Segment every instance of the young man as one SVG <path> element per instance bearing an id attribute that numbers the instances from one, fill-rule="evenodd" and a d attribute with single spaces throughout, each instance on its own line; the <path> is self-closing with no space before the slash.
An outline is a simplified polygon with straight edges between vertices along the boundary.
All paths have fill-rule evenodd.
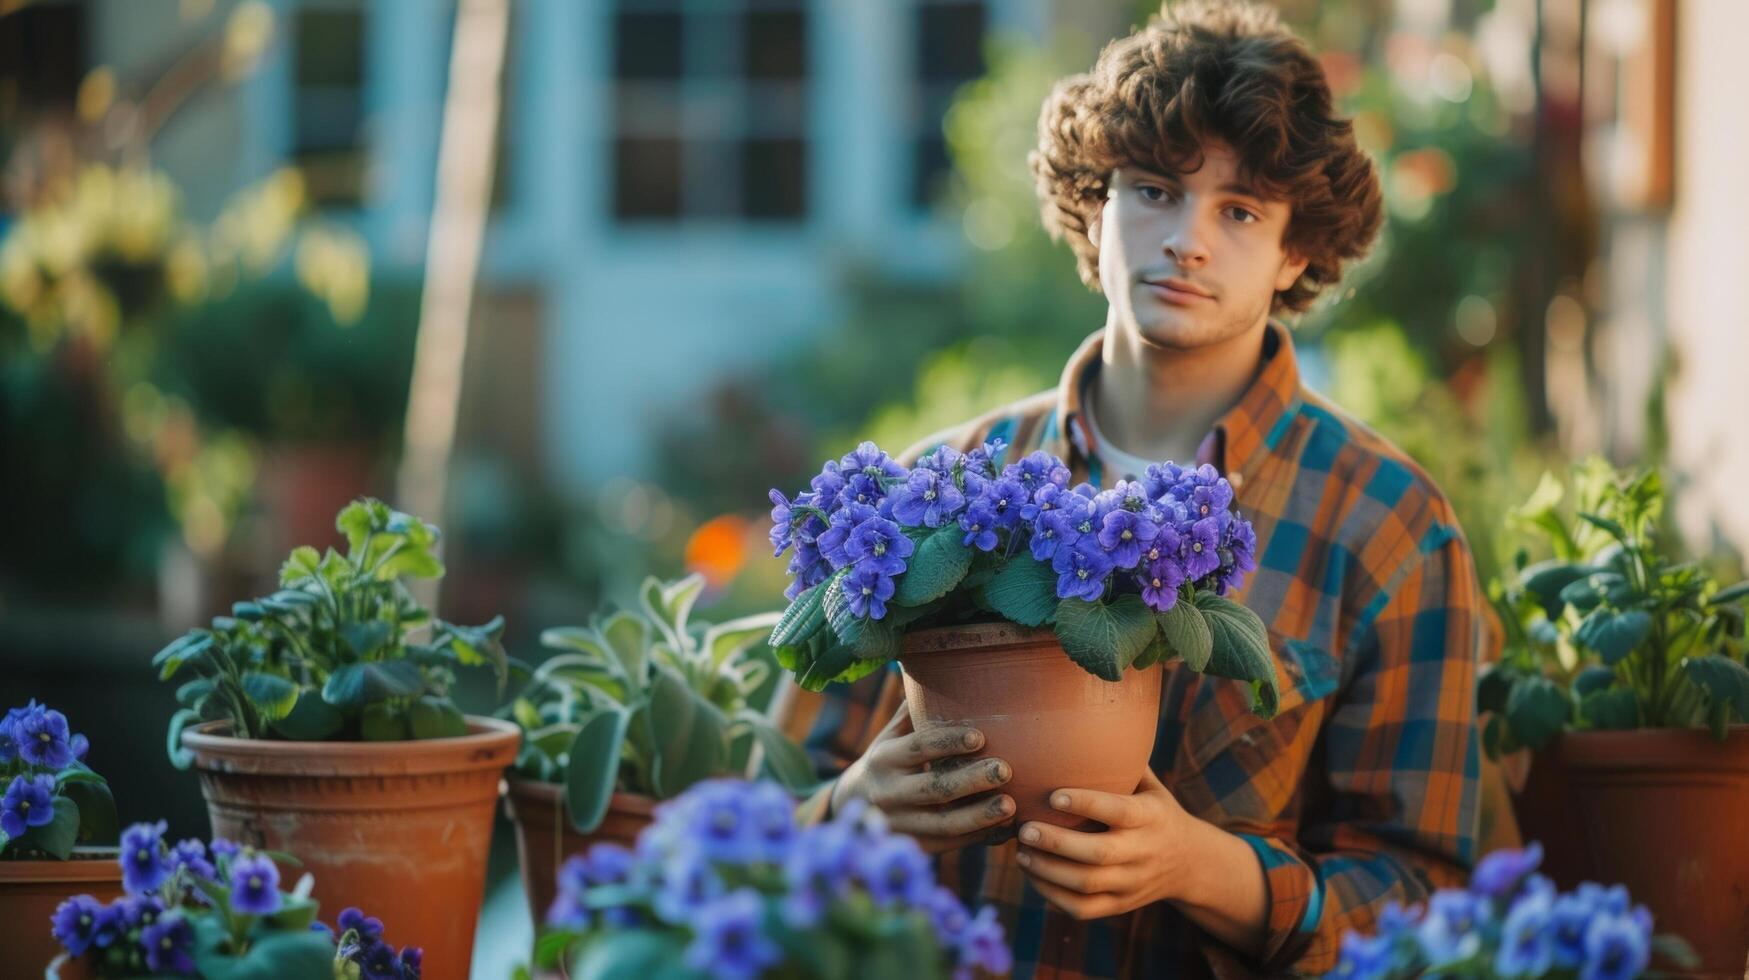
<path id="1" fill-rule="evenodd" d="M 1346 122 L 1335 118 L 1319 63 L 1265 8 L 1187 2 L 1105 50 L 1091 73 L 1063 80 L 1044 105 L 1033 165 L 1048 227 L 1073 247 L 1083 280 L 1109 300 L 1108 321 L 1071 356 L 1057 387 L 919 443 L 905 461 L 943 442 L 965 450 L 997 437 L 1010 442 L 1009 460 L 1041 447 L 1064 457 L 1078 479 L 1105 486 L 1162 459 L 1214 464 L 1234 486 L 1237 510 L 1255 524 L 1259 567 L 1238 597 L 1267 623 L 1283 691 L 1278 716 L 1266 721 L 1251 714 L 1243 686 L 1168 664 L 1151 772 L 1132 796 L 1064 787 L 1069 809 L 1109 826 L 1098 834 L 1027 823 L 999 846 L 974 846 L 1013 814 L 1003 760 L 955 766 L 982 738 L 963 727 L 921 735 L 910 731 L 896 670 L 805 700 L 791 727 L 811 726 L 810 749 L 844 769 L 803 811 L 815 817 L 859 796 L 939 855 L 942 880 L 969 900 L 999 906 L 1021 978 L 1323 972 L 1333 967 L 1344 930 L 1371 927 L 1389 901 L 1410 903 L 1463 878 L 1474 861 L 1479 755 L 1473 712 L 1474 673 L 1491 633 L 1468 549 L 1448 501 L 1405 454 L 1302 385 L 1289 332 L 1271 314 L 1303 309 L 1370 245 L 1381 221 L 1379 181 Z"/>

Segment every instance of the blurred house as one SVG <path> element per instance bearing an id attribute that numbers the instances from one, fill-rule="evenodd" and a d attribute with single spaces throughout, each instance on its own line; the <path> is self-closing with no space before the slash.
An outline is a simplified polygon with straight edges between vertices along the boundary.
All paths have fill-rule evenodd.
<path id="1" fill-rule="evenodd" d="M 907 277 L 951 276 L 961 238 L 952 218 L 934 213 L 950 166 L 940 124 L 954 89 L 983 73 L 985 38 L 1003 31 L 1041 40 L 1067 20 L 1095 39 L 1122 29 L 1132 4 L 1108 0 L 513 0 L 496 182 L 460 437 L 574 491 L 648 466 L 647 420 L 682 407 L 722 373 L 758 361 L 828 325 L 843 272 L 872 267 Z M 455 5 L 447 0 L 272 0 L 279 38 L 259 70 L 235 89 L 201 95 L 179 111 L 154 144 L 154 159 L 180 184 L 193 214 L 211 214 L 230 192 L 288 162 L 302 167 L 318 205 L 367 237 L 380 275 L 413 274 L 424 260 Z M 196 41 L 219 33 L 235 0 L 48 0 L 0 19 L 0 30 L 46 56 L 19 66 L 27 102 L 72 104 L 86 69 L 111 65 L 122 90 L 167 76 Z"/>

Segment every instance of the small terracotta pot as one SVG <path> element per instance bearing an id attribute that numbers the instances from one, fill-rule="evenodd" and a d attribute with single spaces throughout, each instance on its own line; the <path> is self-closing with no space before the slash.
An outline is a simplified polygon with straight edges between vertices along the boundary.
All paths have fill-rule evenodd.
<path id="1" fill-rule="evenodd" d="M 583 834 L 573 829 L 568 818 L 562 784 L 512 778 L 507 781 L 505 809 L 514 825 L 523 880 L 533 923 L 537 932 L 556 895 L 555 874 L 566 857 L 586 851 L 594 843 L 606 841 L 632 848 L 639 833 L 653 822 L 655 798 L 631 793 L 614 793 L 602 822 L 593 833 Z"/>
<path id="2" fill-rule="evenodd" d="M 1033 820 L 1076 829 L 1093 829 L 1101 825 L 1050 808 L 1049 793 L 1060 788 L 1076 787 L 1129 795 L 1140 785 L 1153 748 L 1158 721 L 1163 673 L 1160 669 L 1126 670 L 1121 681 L 1109 682 L 1092 675 L 1069 658 L 1052 631 L 1000 623 L 926 630 L 904 635 L 901 655 L 907 704 L 914 728 L 919 732 L 951 723 L 978 728 L 986 736 L 982 750 L 965 758 L 997 757 L 1011 765 L 1011 780 L 1000 789 L 1016 801 L 1017 811 L 1011 827 Z"/>
<path id="3" fill-rule="evenodd" d="M 304 872 L 313 873 L 321 917 L 330 923 L 348 905 L 384 920 L 386 939 L 398 945 L 422 946 L 427 980 L 462 980 L 467 977 L 484 884 L 494 808 L 503 769 L 514 760 L 520 740 L 518 727 L 506 721 L 468 716 L 468 735 L 451 738 L 392 742 L 309 742 L 237 739 L 221 735 L 228 722 L 207 723 L 184 732 L 183 744 L 193 751 L 215 836 L 295 855 L 303 867 L 282 869 L 287 888 Z"/>
<path id="4" fill-rule="evenodd" d="M 1698 971 L 1676 975 L 1742 978 L 1749 955 L 1749 841 L 1742 829 L 1749 824 L 1749 726 L 1738 725 L 1720 743 L 1705 730 L 1655 729 L 1564 733 L 1534 759 L 1532 771 L 1546 766 L 1556 784 L 1564 782 L 1571 806 L 1567 834 L 1581 839 L 1586 878 L 1605 884 L 1621 883 L 1654 913 L 1654 932 L 1676 932 L 1692 945 L 1701 962 Z"/>
<path id="5" fill-rule="evenodd" d="M 6 950 L 0 961 L 23 976 L 39 976 L 63 949 L 52 935 L 52 916 L 60 904 L 74 895 L 87 894 L 106 904 L 123 895 L 121 869 L 115 848 L 81 848 L 67 861 L 46 860 L 0 861 L 0 949 Z"/>

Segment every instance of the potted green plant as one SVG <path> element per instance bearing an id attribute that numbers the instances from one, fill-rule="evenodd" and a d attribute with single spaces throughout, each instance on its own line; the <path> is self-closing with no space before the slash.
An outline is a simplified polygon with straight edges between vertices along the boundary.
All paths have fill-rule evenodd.
<path id="1" fill-rule="evenodd" d="M 120 860 L 113 862 L 125 883 L 126 893 L 107 903 L 87 893 L 63 901 L 42 925 L 62 951 L 49 966 L 49 978 L 194 976 L 210 980 L 245 980 L 269 976 L 282 980 L 322 980 L 359 975 L 377 980 L 420 980 L 423 952 L 417 947 L 394 948 L 382 939 L 383 924 L 354 907 L 342 910 L 334 930 L 317 919 L 318 903 L 309 896 L 314 880 L 305 873 L 289 892 L 283 889 L 278 862 L 290 857 L 257 851 L 217 837 L 209 845 L 195 838 L 170 845 L 164 838 L 164 822 L 134 824 L 124 833 Z"/>
<path id="2" fill-rule="evenodd" d="M 492 817 L 502 771 L 514 759 L 520 736 L 515 725 L 491 717 L 464 717 L 448 696 L 459 666 L 491 666 L 502 690 L 508 662 L 499 640 L 502 618 L 477 628 L 436 621 L 400 581 L 405 577 L 437 578 L 444 569 L 434 553 L 438 529 L 368 498 L 342 509 L 335 525 L 347 540 L 347 553 L 296 548 L 281 569 L 279 592 L 233 606 L 233 613 L 172 642 L 153 659 L 163 680 L 198 674 L 177 690 L 184 707 L 170 724 L 169 747 L 173 762 L 198 768 L 215 834 L 266 849 L 290 852 L 312 870 L 327 897 L 344 896 L 388 913 L 391 928 L 431 954 L 434 977 L 465 977 L 482 893 Z"/>
<path id="3" fill-rule="evenodd" d="M 567 861 L 536 952 L 536 965 L 568 967 L 575 977 L 751 978 L 756 977 L 852 977 L 895 980 L 1003 975 L 1013 967 L 1013 957 L 993 906 L 972 914 L 951 890 L 936 883 L 933 864 L 911 837 L 889 832 L 879 812 L 856 799 L 826 822 L 803 828 L 795 826 L 793 798 L 773 782 L 703 781 L 663 806 L 632 847 L 603 842 Z"/>
<path id="4" fill-rule="evenodd" d="M 1681 922 L 1706 970 L 1740 972 L 1749 949 L 1749 922 L 1742 918 L 1742 896 L 1749 893 L 1749 850 L 1736 830 L 1749 816 L 1749 667 L 1745 666 L 1744 608 L 1749 582 L 1724 587 L 1700 565 L 1667 555 L 1656 528 L 1666 501 L 1658 470 L 1619 471 L 1594 458 L 1576 466 L 1572 508 L 1562 506 L 1567 490 L 1550 474 L 1514 519 L 1544 542 L 1553 557 L 1532 564 L 1521 551 L 1516 579 L 1491 588 L 1509 638 L 1501 660 L 1480 674 L 1477 694 L 1486 750 L 1495 757 L 1529 749 L 1529 777 L 1514 805 L 1525 834 L 1552 842 L 1550 871 L 1566 885 L 1579 876 L 1624 882 L 1663 920 Z"/>
<path id="5" fill-rule="evenodd" d="M 1252 526 L 1232 511 L 1233 489 L 1210 465 L 1190 471 L 1169 463 L 1150 467 L 1143 481 L 1119 483 L 1107 490 L 1068 485 L 1069 469 L 1042 450 L 1004 466 L 1000 441 L 964 454 L 944 445 L 908 470 L 867 441 L 842 459 L 830 462 L 794 500 L 774 489 L 771 539 L 779 556 L 791 547 L 789 605 L 769 639 L 779 659 L 809 689 L 858 678 L 900 660 L 912 722 L 918 732 L 949 722 L 970 724 L 985 732 L 984 753 L 1008 760 L 1014 774 L 1005 789 L 1017 801 L 1016 821 L 1079 822 L 1047 805 L 1047 793 L 1068 784 L 1124 794 L 1135 790 L 1150 755 L 1158 718 L 1161 674 L 1150 669 L 1174 657 L 1192 670 L 1247 682 L 1255 712 L 1272 716 L 1279 703 L 1278 678 L 1265 627 L 1255 614 L 1228 596 L 1255 566 Z"/>
<path id="6" fill-rule="evenodd" d="M 117 836 L 116 808 L 105 780 L 84 763 L 90 744 L 83 734 L 72 733 L 64 713 L 33 701 L 9 710 L 0 721 L 0 923 L 45 922 L 59 902 L 82 888 L 107 896 L 120 895 L 121 879 L 114 846 L 94 846 L 94 842 L 113 842 Z M 54 955 L 55 946 L 45 932 L 26 930 L 8 930 L 6 960 L 40 968 Z"/>
<path id="7" fill-rule="evenodd" d="M 648 577 L 639 592 L 641 611 L 617 610 L 589 626 L 551 628 L 542 634 L 543 645 L 562 652 L 541 664 L 507 711 L 525 733 L 513 776 L 508 780 L 507 807 L 516 829 L 525 887 L 536 922 L 554 901 L 554 875 L 565 856 L 582 852 L 593 840 L 630 844 L 649 822 L 658 802 L 676 796 L 702 779 L 733 773 L 764 772 L 799 793 L 818 782 L 807 756 L 748 700 L 767 678 L 769 664 L 748 654 L 770 631 L 777 617 L 763 614 L 714 625 L 691 619 L 692 608 L 705 585 L 704 577 L 696 574 L 672 583 Z"/>

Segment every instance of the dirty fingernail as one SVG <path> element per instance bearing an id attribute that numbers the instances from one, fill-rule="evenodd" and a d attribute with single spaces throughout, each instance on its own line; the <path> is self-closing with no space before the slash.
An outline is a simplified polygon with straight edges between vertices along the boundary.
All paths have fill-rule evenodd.
<path id="1" fill-rule="evenodd" d="M 982 743 L 982 737 L 980 733 L 974 731 L 967 733 L 964 737 L 964 743 L 967 748 L 978 748 Z"/>

